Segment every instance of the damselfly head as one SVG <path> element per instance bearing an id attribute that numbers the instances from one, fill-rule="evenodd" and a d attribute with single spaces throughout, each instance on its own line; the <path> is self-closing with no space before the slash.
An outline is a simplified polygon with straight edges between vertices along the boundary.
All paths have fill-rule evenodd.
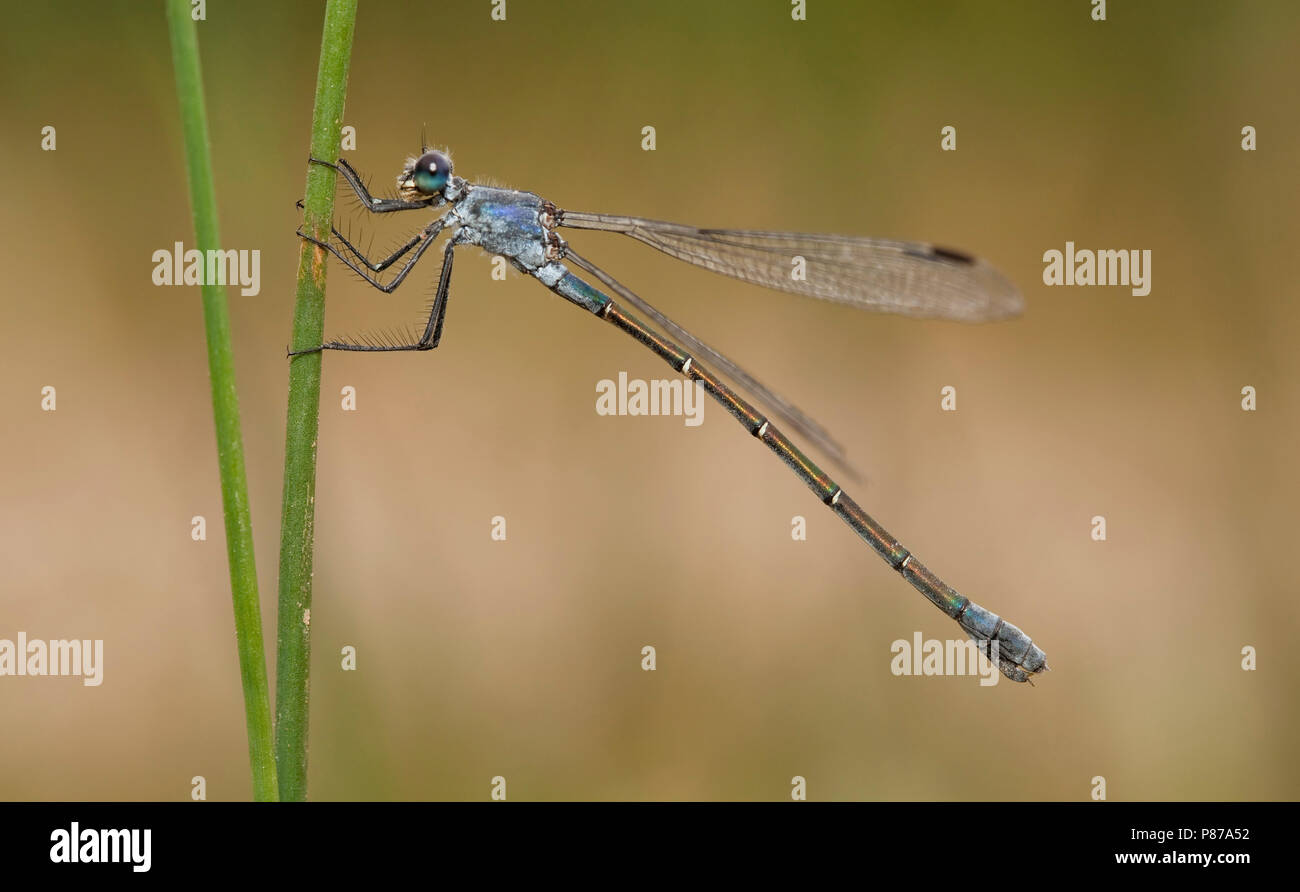
<path id="1" fill-rule="evenodd" d="M 443 192 L 451 178 L 452 165 L 449 157 L 441 152 L 433 151 L 426 151 L 420 157 L 408 159 L 397 181 L 398 188 L 402 198 L 409 201 L 425 201 L 437 197 Z"/>

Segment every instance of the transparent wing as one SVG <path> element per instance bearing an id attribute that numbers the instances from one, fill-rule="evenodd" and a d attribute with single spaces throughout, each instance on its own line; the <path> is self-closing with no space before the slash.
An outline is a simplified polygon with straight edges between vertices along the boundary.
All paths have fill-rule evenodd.
<path id="1" fill-rule="evenodd" d="M 923 243 L 832 235 L 699 228 L 635 217 L 560 211 L 558 224 L 572 228 L 621 232 L 677 258 L 709 270 L 769 288 L 878 311 L 911 316 L 975 322 L 1001 319 L 1021 313 L 1024 301 L 1015 286 L 992 266 L 967 254 Z M 803 257 L 802 269 L 795 260 Z"/>
<path id="2" fill-rule="evenodd" d="M 787 427 L 808 439 L 849 476 L 858 482 L 862 481 L 861 473 L 849 463 L 842 448 L 827 430 L 786 399 L 763 384 L 732 360 L 698 339 L 637 294 L 590 261 L 570 250 L 565 254 L 567 260 L 588 273 L 649 318 L 671 337 L 675 339 L 697 359 L 706 362 L 744 389 Z"/>

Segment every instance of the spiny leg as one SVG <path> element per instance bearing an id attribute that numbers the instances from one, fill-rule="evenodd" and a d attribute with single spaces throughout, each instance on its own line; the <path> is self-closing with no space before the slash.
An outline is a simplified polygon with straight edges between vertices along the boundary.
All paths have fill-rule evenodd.
<path id="1" fill-rule="evenodd" d="M 439 345 L 444 321 L 454 256 L 453 251 L 458 243 L 453 239 L 446 243 L 438 285 L 423 335 L 413 343 L 361 343 L 345 341 L 332 341 L 324 343 L 319 347 L 290 352 L 290 356 L 329 350 L 339 350 L 365 352 L 394 352 L 431 350 Z"/>
<path id="2" fill-rule="evenodd" d="M 390 255 L 382 260 L 372 261 L 332 225 L 331 231 L 335 238 L 369 269 L 375 272 L 382 272 L 416 246 L 424 237 L 424 231 L 419 232 Z"/>
<path id="3" fill-rule="evenodd" d="M 376 272 L 381 272 L 403 256 L 421 240 L 423 231 L 415 235 L 404 245 L 397 249 L 385 259 L 378 261 L 372 261 L 341 232 L 335 226 L 331 225 L 331 234 L 340 242 L 359 260 L 369 269 Z M 301 210 L 304 206 L 304 202 L 300 199 L 296 205 Z"/>
<path id="4" fill-rule="evenodd" d="M 359 266 L 331 243 L 318 240 L 299 229 L 296 235 L 328 251 L 375 288 L 386 293 L 391 293 L 400 286 L 415 265 L 433 242 L 440 231 L 446 224 L 446 218 L 438 218 L 426 226 L 414 239 L 419 245 L 414 251 L 394 278 L 386 284 L 369 275 Z"/>
<path id="5" fill-rule="evenodd" d="M 360 200 L 363 208 L 373 213 L 383 213 L 432 207 L 433 199 L 412 202 L 401 199 L 383 199 L 372 196 L 358 172 L 345 159 L 339 159 L 337 164 L 310 156 L 309 162 L 333 169 L 342 176 Z M 375 262 L 370 260 L 335 227 L 331 224 L 331 233 L 357 258 L 369 269 L 375 272 L 381 272 L 408 252 L 421 240 L 423 234 L 418 234 L 383 260 Z M 300 208 L 304 207 L 301 200 L 296 204 Z"/>
<path id="6" fill-rule="evenodd" d="M 446 244 L 438 286 L 424 334 L 421 339 L 422 349 L 434 349 L 439 345 L 444 321 L 454 254 L 453 250 L 458 243 L 454 238 Z"/>
<path id="7" fill-rule="evenodd" d="M 372 196 L 360 176 L 346 160 L 340 159 L 337 164 L 310 156 L 309 162 L 332 168 L 340 173 L 359 198 L 366 209 L 373 213 L 383 213 L 432 207 L 434 199 L 415 201 L 394 198 L 384 199 Z"/>

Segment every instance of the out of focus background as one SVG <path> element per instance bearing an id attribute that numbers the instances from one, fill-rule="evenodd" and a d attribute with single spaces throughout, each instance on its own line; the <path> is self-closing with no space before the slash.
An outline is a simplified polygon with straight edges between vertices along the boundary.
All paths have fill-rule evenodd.
<path id="1" fill-rule="evenodd" d="M 869 478 L 848 492 L 947 582 L 1024 628 L 1048 653 L 1052 670 L 1033 686 L 891 674 L 891 642 L 958 632 L 712 402 L 699 429 L 673 417 L 599 417 L 597 380 L 672 376 L 656 357 L 519 274 L 497 282 L 485 254 L 459 255 L 442 346 L 431 354 L 325 356 L 317 497 L 310 793 L 314 799 L 486 799 L 500 774 L 512 799 L 786 799 L 798 774 L 812 799 L 1087 799 L 1101 776 L 1109 799 L 1293 799 L 1300 795 L 1296 573 L 1297 311 L 1295 273 L 1300 16 L 1292 3 L 1112 3 L 1104 23 L 1082 2 L 809 4 L 805 22 L 784 2 L 509 2 L 502 22 L 489 2 L 361 2 L 345 114 L 358 143 L 345 157 L 385 189 L 426 130 L 466 178 L 536 191 L 561 206 L 736 228 L 808 230 L 935 241 L 987 257 L 1022 287 L 1028 308 L 1020 320 L 977 326 L 874 315 L 725 280 L 612 234 L 574 232 L 572 244 L 825 423 Z M 14 4 L 0 38 L 4 374 L 0 376 L 0 637 L 104 639 L 104 681 L 0 676 L 0 799 L 187 799 L 197 774 L 213 800 L 251 796 L 198 288 L 154 286 L 152 252 L 193 241 L 170 53 L 161 3 Z M 261 250 L 261 293 L 229 292 L 268 650 L 272 672 L 288 344 L 322 4 L 210 3 L 199 29 L 225 248 Z M 337 335 L 418 321 L 437 272 L 432 257 L 395 296 L 371 291 L 331 260 L 326 332 Z M 1077 247 L 1152 251 L 1152 289 L 1044 287 L 1043 252 Z M 341 200 L 339 218 L 378 252 L 428 218 L 368 219 Z M 43 386 L 57 387 L 57 412 L 40 411 Z M 207 517 L 208 540 L 191 541 L 192 516 Z M 957 412 L 940 411 L 944 386 L 957 388 Z M 939 150 L 946 125 L 957 128 L 957 152 Z M 807 517 L 808 541 L 791 540 L 794 516 Z M 57 128 L 57 151 L 40 150 L 44 126 Z M 344 646 L 357 648 L 357 671 L 339 668 Z M 1256 127 L 1258 150 L 1242 151 L 1242 127 Z M 1257 389 L 1258 410 L 1242 411 L 1242 387 Z M 657 648 L 657 670 L 641 670 L 643 646 Z M 492 541 L 492 517 L 506 518 L 507 540 Z M 1092 540 L 1092 517 L 1106 517 L 1107 540 Z M 642 127 L 656 128 L 657 149 L 642 150 Z M 345 386 L 357 391 L 356 412 L 340 408 Z"/>

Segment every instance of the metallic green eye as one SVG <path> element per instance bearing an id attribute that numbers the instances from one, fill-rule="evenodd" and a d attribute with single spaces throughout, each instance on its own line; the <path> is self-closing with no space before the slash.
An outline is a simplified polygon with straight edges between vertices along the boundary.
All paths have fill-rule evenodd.
<path id="1" fill-rule="evenodd" d="M 443 154 L 436 152 L 427 152 L 416 161 L 411 178 L 415 188 L 421 193 L 427 195 L 434 195 L 442 191 L 448 183 L 451 171 L 451 164 L 449 159 Z"/>

